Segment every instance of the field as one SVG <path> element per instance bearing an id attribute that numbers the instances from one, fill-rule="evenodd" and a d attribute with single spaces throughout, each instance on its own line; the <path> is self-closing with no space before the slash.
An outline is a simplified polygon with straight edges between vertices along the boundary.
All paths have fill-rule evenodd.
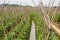
<path id="1" fill-rule="evenodd" d="M 9 6 L 11 7 L 7 6 L 5 7 L 4 6 L 0 7 L 0 40 L 29 40 L 30 36 L 31 27 L 32 21 L 33 20 L 35 24 L 35 27 L 36 31 L 35 29 L 36 34 L 35 32 L 36 38 L 36 40 L 46 40 L 47 39 L 47 35 L 48 37 L 48 40 L 60 40 L 60 35 L 57 33 L 56 32 L 53 28 L 51 30 L 50 28 L 50 32 L 49 37 L 47 34 L 48 34 L 49 30 L 47 26 L 43 19 L 42 15 L 40 15 L 38 11 L 34 8 L 30 7 L 21 7 L 17 6 L 19 7 L 15 6 L 16 7 L 12 6 Z M 60 25 L 59 25 L 60 23 L 60 13 L 59 11 L 55 17 L 54 21 L 52 22 L 58 24 L 59 26 L 56 26 L 60 29 Z"/>

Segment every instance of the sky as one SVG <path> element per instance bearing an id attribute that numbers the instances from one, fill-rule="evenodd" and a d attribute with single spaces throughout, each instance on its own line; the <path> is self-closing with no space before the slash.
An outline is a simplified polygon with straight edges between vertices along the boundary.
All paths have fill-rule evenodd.
<path id="1" fill-rule="evenodd" d="M 10 0 L 6 0 L 5 3 L 11 4 L 13 4 L 24 5 L 25 6 L 26 5 L 31 6 L 35 6 L 33 2 L 31 1 L 34 1 L 37 7 L 37 5 L 38 5 L 40 0 L 12 0 L 8 1 Z M 43 0 L 42 1 L 45 7 L 46 6 L 47 6 L 49 2 L 50 1 L 54 2 L 52 1 L 54 0 Z M 58 4 L 60 1 L 60 0 L 55 0 L 55 2 L 54 6 L 58 6 Z M 0 0 L 0 4 L 3 4 L 4 0 Z M 9 1 L 9 3 L 7 2 Z"/>

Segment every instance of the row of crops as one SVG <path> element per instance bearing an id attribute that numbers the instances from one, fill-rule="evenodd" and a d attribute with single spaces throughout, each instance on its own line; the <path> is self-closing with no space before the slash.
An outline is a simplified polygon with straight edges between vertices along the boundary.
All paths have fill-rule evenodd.
<path id="1" fill-rule="evenodd" d="M 36 30 L 36 40 L 45 40 L 48 32 L 49 30 L 48 28 L 44 22 L 44 21 L 40 15 L 39 17 L 39 14 L 37 12 L 33 11 L 34 12 L 29 12 L 25 14 L 23 12 L 19 12 L 18 14 L 18 11 L 16 15 L 16 13 L 8 12 L 8 13 L 0 11 L 0 40 L 29 40 L 30 35 L 31 25 L 32 20 L 34 20 L 35 24 L 36 28 L 35 26 Z M 48 40 L 60 40 L 59 37 L 60 39 L 60 36 L 57 35 L 53 29 L 50 30 L 51 31 L 52 31 L 49 36 L 49 39 Z M 60 21 L 60 15 L 56 16 L 56 21 L 59 22 L 60 22 L 59 19 Z"/>
<path id="2" fill-rule="evenodd" d="M 20 13 L 22 12 L 18 13 L 19 12 L 15 13 L 10 12 L 12 11 L 8 12 L 4 12 L 0 11 L 0 40 L 28 40 L 29 38 L 30 31 L 31 25 L 31 20 L 29 15 L 28 13 L 26 17 L 26 14 L 22 13 L 24 12 Z"/>

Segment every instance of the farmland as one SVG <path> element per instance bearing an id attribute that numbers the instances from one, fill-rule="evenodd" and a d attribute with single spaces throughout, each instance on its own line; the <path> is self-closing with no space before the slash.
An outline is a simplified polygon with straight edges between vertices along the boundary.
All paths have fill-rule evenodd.
<path id="1" fill-rule="evenodd" d="M 39 12 L 35 9 L 37 8 L 30 7 L 16 6 L 0 6 L 0 40 L 29 40 L 30 36 L 31 27 L 32 23 L 32 19 L 33 20 L 35 24 L 35 27 L 36 31 L 35 29 L 36 34 L 35 32 L 36 40 L 46 40 L 47 38 L 47 37 L 48 36 L 48 39 L 49 40 L 60 40 L 60 35 L 57 33 L 56 32 L 53 28 L 49 30 L 42 16 L 43 15 L 38 14 L 42 12 Z M 60 24 L 59 26 L 60 22 L 60 12 L 58 11 L 57 15 L 56 15 L 54 20 L 53 21 L 54 25 L 56 22 L 57 28 L 59 28 L 60 30 Z M 47 35 L 48 33 L 49 31 L 50 31 L 50 32 L 49 36 Z M 51 8 L 51 10 L 52 10 L 52 9 Z"/>

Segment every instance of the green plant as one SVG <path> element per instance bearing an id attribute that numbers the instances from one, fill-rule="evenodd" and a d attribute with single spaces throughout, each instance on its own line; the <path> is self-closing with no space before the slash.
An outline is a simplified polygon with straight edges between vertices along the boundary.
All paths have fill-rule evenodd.
<path id="1" fill-rule="evenodd" d="M 60 13 L 58 13 L 55 17 L 55 21 L 59 23 L 60 23 Z"/>

